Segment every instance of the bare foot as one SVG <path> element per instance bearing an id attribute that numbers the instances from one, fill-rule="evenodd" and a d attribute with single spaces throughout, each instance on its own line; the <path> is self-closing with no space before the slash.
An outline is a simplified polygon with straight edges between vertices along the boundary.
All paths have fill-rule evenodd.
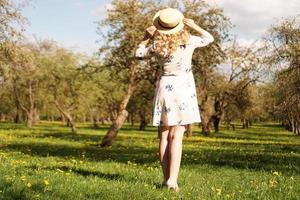
<path id="1" fill-rule="evenodd" d="M 168 182 L 167 180 L 166 185 L 169 190 L 174 190 L 175 192 L 179 192 L 180 190 L 177 183 L 171 183 L 169 180 Z"/>

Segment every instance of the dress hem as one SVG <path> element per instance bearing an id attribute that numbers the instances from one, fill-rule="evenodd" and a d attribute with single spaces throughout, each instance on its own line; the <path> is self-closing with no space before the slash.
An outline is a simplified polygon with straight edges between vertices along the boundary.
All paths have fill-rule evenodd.
<path id="1" fill-rule="evenodd" d="M 190 122 L 178 124 L 177 123 L 175 124 L 167 124 L 165 125 L 164 123 L 164 126 L 176 126 L 185 125 L 197 123 L 201 123 L 201 121 L 193 121 L 195 122 Z M 153 127 L 158 127 L 162 125 L 152 124 Z"/>

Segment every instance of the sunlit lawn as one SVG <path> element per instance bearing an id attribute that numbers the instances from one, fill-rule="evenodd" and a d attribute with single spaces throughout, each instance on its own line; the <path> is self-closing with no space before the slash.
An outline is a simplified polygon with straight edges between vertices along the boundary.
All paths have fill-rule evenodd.
<path id="1" fill-rule="evenodd" d="M 16 125 L 12 123 L 0 123 L 0 199 L 111 199 L 200 199 L 204 200 L 219 199 L 277 199 L 300 199 L 300 138 L 285 130 L 275 123 L 257 124 L 250 129 L 244 130 L 238 127 L 236 131 L 227 131 L 222 128 L 220 133 L 206 137 L 201 135 L 197 127 L 193 137 L 184 139 L 183 157 L 179 179 L 180 192 L 176 193 L 159 187 L 162 180 L 162 176 L 158 158 L 158 143 L 156 128 L 148 127 L 146 131 L 139 131 L 137 126 L 133 127 L 126 125 L 119 133 L 113 147 L 104 149 L 98 146 L 99 141 L 105 133 L 108 126 L 103 126 L 99 129 L 92 128 L 91 124 L 80 124 L 77 135 L 72 135 L 69 129 L 59 122 L 55 123 L 44 122 L 30 130 L 20 124 Z"/>

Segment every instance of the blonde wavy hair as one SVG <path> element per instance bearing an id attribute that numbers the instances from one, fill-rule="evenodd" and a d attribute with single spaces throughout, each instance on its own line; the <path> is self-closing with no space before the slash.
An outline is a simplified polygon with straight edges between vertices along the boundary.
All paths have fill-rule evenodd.
<path id="1" fill-rule="evenodd" d="M 155 53 L 162 57 L 167 57 L 175 51 L 179 45 L 182 45 L 187 43 L 189 39 L 190 35 L 190 34 L 187 29 L 183 28 L 183 29 L 176 33 L 172 34 L 162 34 L 157 31 L 155 33 L 153 38 L 154 48 Z"/>

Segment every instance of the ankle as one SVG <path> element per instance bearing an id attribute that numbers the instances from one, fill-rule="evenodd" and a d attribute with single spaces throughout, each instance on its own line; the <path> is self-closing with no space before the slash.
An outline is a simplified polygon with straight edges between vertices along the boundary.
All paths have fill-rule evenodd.
<path id="1" fill-rule="evenodd" d="M 177 185 L 177 180 L 175 179 L 169 178 L 166 182 L 167 185 Z"/>

